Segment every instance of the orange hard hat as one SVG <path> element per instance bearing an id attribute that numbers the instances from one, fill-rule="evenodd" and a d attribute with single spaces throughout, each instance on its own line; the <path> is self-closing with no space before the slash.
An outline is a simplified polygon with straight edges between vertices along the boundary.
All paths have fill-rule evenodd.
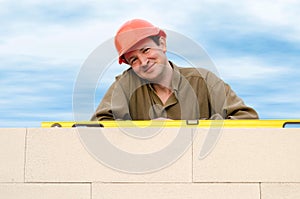
<path id="1" fill-rule="evenodd" d="M 159 35 L 165 37 L 166 37 L 166 33 L 162 30 L 157 27 L 156 27 L 147 21 L 140 19 L 133 19 L 123 24 L 117 32 L 114 39 L 116 49 L 117 49 L 119 56 L 119 64 L 124 63 L 128 64 L 126 60 L 122 56 L 133 46 L 141 40 L 146 38 L 150 36 Z"/>

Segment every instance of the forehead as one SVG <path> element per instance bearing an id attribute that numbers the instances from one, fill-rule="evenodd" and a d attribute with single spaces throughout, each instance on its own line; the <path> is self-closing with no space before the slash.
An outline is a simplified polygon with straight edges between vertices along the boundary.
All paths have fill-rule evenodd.
<path id="1" fill-rule="evenodd" d="M 128 57 L 133 54 L 137 51 L 146 47 L 151 47 L 156 46 L 155 42 L 151 39 L 150 38 L 146 38 L 141 40 L 128 50 L 124 55 L 126 57 Z"/>

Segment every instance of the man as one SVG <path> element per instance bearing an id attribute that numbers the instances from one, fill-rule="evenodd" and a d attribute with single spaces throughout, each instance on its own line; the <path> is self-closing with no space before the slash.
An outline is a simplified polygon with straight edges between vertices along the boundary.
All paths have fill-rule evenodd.
<path id="1" fill-rule="evenodd" d="M 148 22 L 140 19 L 134 19 L 123 24 L 116 34 L 115 39 L 115 46 L 119 55 L 119 64 L 124 63 L 130 65 L 131 67 L 118 76 L 105 95 L 98 107 L 91 120 L 140 120 L 163 119 L 185 120 L 192 119 L 257 119 L 258 116 L 255 110 L 245 105 L 242 99 L 238 97 L 230 87 L 210 71 L 199 68 L 183 68 L 176 66 L 173 62 L 169 61 L 166 55 L 167 50 L 166 39 L 166 33 L 162 30 Z"/>

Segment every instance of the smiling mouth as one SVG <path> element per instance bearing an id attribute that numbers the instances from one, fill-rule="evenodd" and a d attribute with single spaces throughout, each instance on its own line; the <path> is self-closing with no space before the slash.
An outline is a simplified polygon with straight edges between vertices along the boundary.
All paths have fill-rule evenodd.
<path id="1" fill-rule="evenodd" d="M 144 71 L 145 72 L 147 72 L 155 65 L 153 64 L 149 65 Z"/>

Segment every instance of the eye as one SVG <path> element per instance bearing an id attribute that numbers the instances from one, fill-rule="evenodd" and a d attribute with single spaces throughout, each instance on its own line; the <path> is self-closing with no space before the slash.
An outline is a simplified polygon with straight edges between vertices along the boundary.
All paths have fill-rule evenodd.
<path id="1" fill-rule="evenodd" d="M 130 66 L 131 65 L 134 65 L 136 63 L 137 59 L 137 57 L 132 57 L 129 61 Z"/>
<path id="2" fill-rule="evenodd" d="M 141 51 L 144 53 L 148 53 L 150 50 L 150 48 L 145 48 Z"/>

